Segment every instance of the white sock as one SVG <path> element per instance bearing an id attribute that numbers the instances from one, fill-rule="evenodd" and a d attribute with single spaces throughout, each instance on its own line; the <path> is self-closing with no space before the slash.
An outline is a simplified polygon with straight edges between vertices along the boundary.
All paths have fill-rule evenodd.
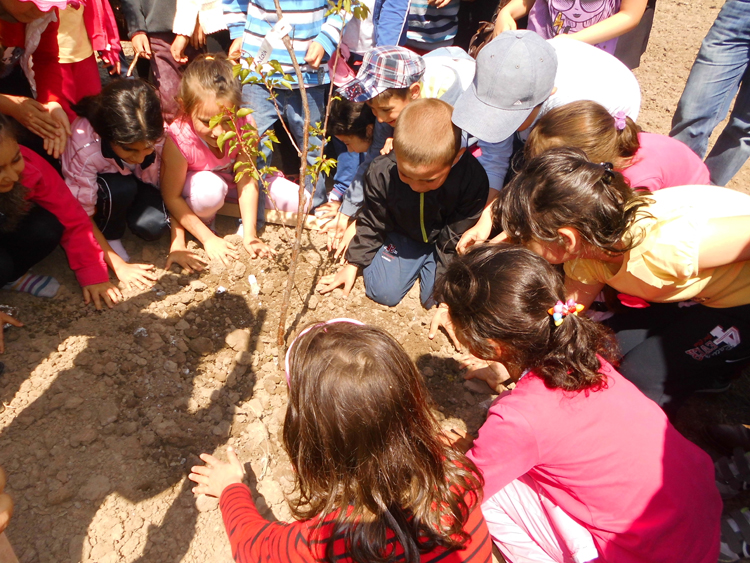
<path id="1" fill-rule="evenodd" d="M 16 280 L 6 284 L 3 289 L 25 292 L 35 296 L 51 298 L 56 295 L 60 287 L 59 283 L 54 277 L 35 274 L 27 273 Z"/>
<path id="2" fill-rule="evenodd" d="M 121 239 L 117 239 L 113 240 L 109 240 L 107 241 L 110 246 L 115 253 L 126 262 L 129 262 L 130 258 L 121 241 Z"/>

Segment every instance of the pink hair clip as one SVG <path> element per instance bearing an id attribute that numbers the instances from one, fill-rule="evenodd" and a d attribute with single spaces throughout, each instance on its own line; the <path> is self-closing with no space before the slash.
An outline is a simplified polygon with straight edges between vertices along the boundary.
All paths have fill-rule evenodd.
<path id="1" fill-rule="evenodd" d="M 615 122 L 615 126 L 618 131 L 622 131 L 626 126 L 627 122 L 626 121 L 626 115 L 624 111 L 618 111 L 613 115 Z"/>
<path id="2" fill-rule="evenodd" d="M 558 301 L 552 308 L 548 309 L 548 313 L 552 316 L 555 326 L 560 326 L 567 315 L 578 315 L 578 313 L 584 309 L 584 305 L 576 303 L 573 299 L 570 299 L 565 303 Z"/>
<path id="3" fill-rule="evenodd" d="M 346 318 L 337 318 L 315 324 L 307 328 L 297 335 L 288 348 L 285 357 L 285 373 L 288 386 L 290 383 L 290 353 L 292 348 L 299 338 L 300 338 L 311 330 L 322 326 L 337 323 L 349 323 L 361 326 L 365 326 L 363 322 L 354 319 Z"/>

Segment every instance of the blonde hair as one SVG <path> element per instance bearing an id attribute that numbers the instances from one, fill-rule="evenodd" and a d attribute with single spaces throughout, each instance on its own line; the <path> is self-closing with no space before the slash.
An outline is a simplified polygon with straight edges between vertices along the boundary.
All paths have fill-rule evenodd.
<path id="1" fill-rule="evenodd" d="M 396 121 L 393 142 L 394 149 L 398 158 L 413 165 L 452 164 L 458 154 L 461 147 L 461 130 L 451 122 L 453 107 L 442 100 L 428 98 L 416 100 L 407 105 L 402 111 Z"/>
<path id="2" fill-rule="evenodd" d="M 621 130 L 616 127 L 616 119 L 601 105 L 592 101 L 576 101 L 553 109 L 542 116 L 530 133 L 525 148 L 525 158 L 529 160 L 550 149 L 568 147 L 582 150 L 592 163 L 610 162 L 618 169 L 627 168 L 629 159 L 633 157 L 640 147 L 638 136 L 640 129 L 629 116 L 624 118 L 624 126 Z"/>
<path id="3" fill-rule="evenodd" d="M 207 94 L 213 94 L 217 100 L 225 100 L 232 106 L 239 108 L 242 102 L 240 81 L 233 76 L 233 67 L 223 53 L 199 55 L 194 61 L 190 63 L 183 74 L 177 99 L 183 113 L 190 116 L 194 109 L 205 100 Z"/>

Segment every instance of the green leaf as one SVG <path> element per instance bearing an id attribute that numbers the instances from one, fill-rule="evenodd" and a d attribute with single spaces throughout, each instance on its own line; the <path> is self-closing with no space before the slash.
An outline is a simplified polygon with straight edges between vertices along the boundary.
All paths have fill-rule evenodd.
<path id="1" fill-rule="evenodd" d="M 209 129 L 213 129 L 222 121 L 224 117 L 222 113 L 218 115 L 214 116 L 210 119 L 209 124 Z"/>
<path id="2" fill-rule="evenodd" d="M 233 65 L 232 71 L 234 79 L 235 78 L 237 78 L 240 74 L 242 70 L 242 66 L 238 64 L 239 65 Z"/>
<path id="3" fill-rule="evenodd" d="M 293 88 L 290 82 L 286 80 L 282 80 L 281 82 L 280 80 L 280 84 L 290 90 L 293 90 Z"/>
<path id="4" fill-rule="evenodd" d="M 241 118 L 245 117 L 253 112 L 252 108 L 243 107 L 236 112 L 237 117 Z"/>

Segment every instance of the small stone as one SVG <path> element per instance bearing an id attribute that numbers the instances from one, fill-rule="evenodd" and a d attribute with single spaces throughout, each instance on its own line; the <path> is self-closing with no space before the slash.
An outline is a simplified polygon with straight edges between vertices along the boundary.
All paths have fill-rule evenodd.
<path id="1" fill-rule="evenodd" d="M 195 504 L 198 511 L 202 513 L 212 511 L 218 508 L 219 503 L 219 499 L 215 497 L 211 497 L 207 495 L 199 495 L 196 499 Z"/>
<path id="2" fill-rule="evenodd" d="M 104 426 L 113 422 L 116 421 L 119 415 L 119 410 L 116 404 L 113 401 L 109 400 L 101 404 L 98 410 L 98 418 L 101 425 Z"/>
<path id="3" fill-rule="evenodd" d="M 191 350 L 196 353 L 200 355 L 207 355 L 213 352 L 213 342 L 209 338 L 205 337 L 199 337 L 190 341 L 188 345 Z"/>
<path id="4" fill-rule="evenodd" d="M 198 328 L 194 327 L 190 327 L 184 331 L 185 336 L 192 339 L 196 338 L 200 336 L 200 331 Z"/>
<path id="5" fill-rule="evenodd" d="M 225 341 L 228 346 L 234 350 L 240 352 L 248 351 L 250 344 L 250 331 L 243 329 L 235 329 L 226 336 Z"/>
<path id="6" fill-rule="evenodd" d="M 216 436 L 223 437 L 229 437 L 231 430 L 231 423 L 225 420 L 216 425 L 212 430 L 212 434 Z"/>
<path id="7" fill-rule="evenodd" d="M 434 375 L 434 371 L 431 367 L 427 366 L 421 370 L 423 375 L 426 377 L 431 377 Z"/>
<path id="8" fill-rule="evenodd" d="M 111 487 L 109 479 L 103 475 L 96 475 L 91 477 L 79 491 L 79 497 L 85 500 L 94 501 L 100 500 L 106 496 L 110 491 Z"/>
<path id="9" fill-rule="evenodd" d="M 171 360 L 166 360 L 164 363 L 164 368 L 167 372 L 172 373 L 173 373 L 177 372 L 178 368 L 178 364 L 175 362 Z"/>
<path id="10" fill-rule="evenodd" d="M 69 439 L 70 446 L 75 448 L 81 445 L 87 445 L 91 443 L 96 440 L 98 435 L 96 431 L 92 427 L 87 427 L 82 430 L 71 435 Z"/>
<path id="11" fill-rule="evenodd" d="M 235 361 L 238 365 L 243 366 L 248 366 L 252 364 L 253 358 L 252 354 L 246 351 L 239 351 L 235 356 Z"/>
<path id="12" fill-rule="evenodd" d="M 104 371 L 107 375 L 112 376 L 116 374 L 118 370 L 118 365 L 114 362 L 108 362 L 104 367 Z"/>
<path id="13" fill-rule="evenodd" d="M 47 496 L 47 503 L 53 506 L 61 504 L 70 500 L 75 496 L 75 491 L 71 484 L 63 486 L 52 492 Z"/>
<path id="14" fill-rule="evenodd" d="M 319 303 L 319 299 L 317 295 L 313 294 L 309 299 L 307 305 L 309 310 L 315 310 L 317 307 Z"/>
<path id="15" fill-rule="evenodd" d="M 245 273 L 246 269 L 246 268 L 245 264 L 237 260 L 232 268 L 232 275 L 236 277 L 243 277 Z"/>
<path id="16" fill-rule="evenodd" d="M 190 324 L 186 321 L 184 319 L 180 319 L 175 325 L 176 330 L 183 330 L 183 331 L 190 328 Z"/>
<path id="17" fill-rule="evenodd" d="M 194 281 L 190 282 L 189 286 L 193 291 L 200 292 L 204 291 L 208 286 L 203 282 L 199 280 L 192 280 Z"/>

